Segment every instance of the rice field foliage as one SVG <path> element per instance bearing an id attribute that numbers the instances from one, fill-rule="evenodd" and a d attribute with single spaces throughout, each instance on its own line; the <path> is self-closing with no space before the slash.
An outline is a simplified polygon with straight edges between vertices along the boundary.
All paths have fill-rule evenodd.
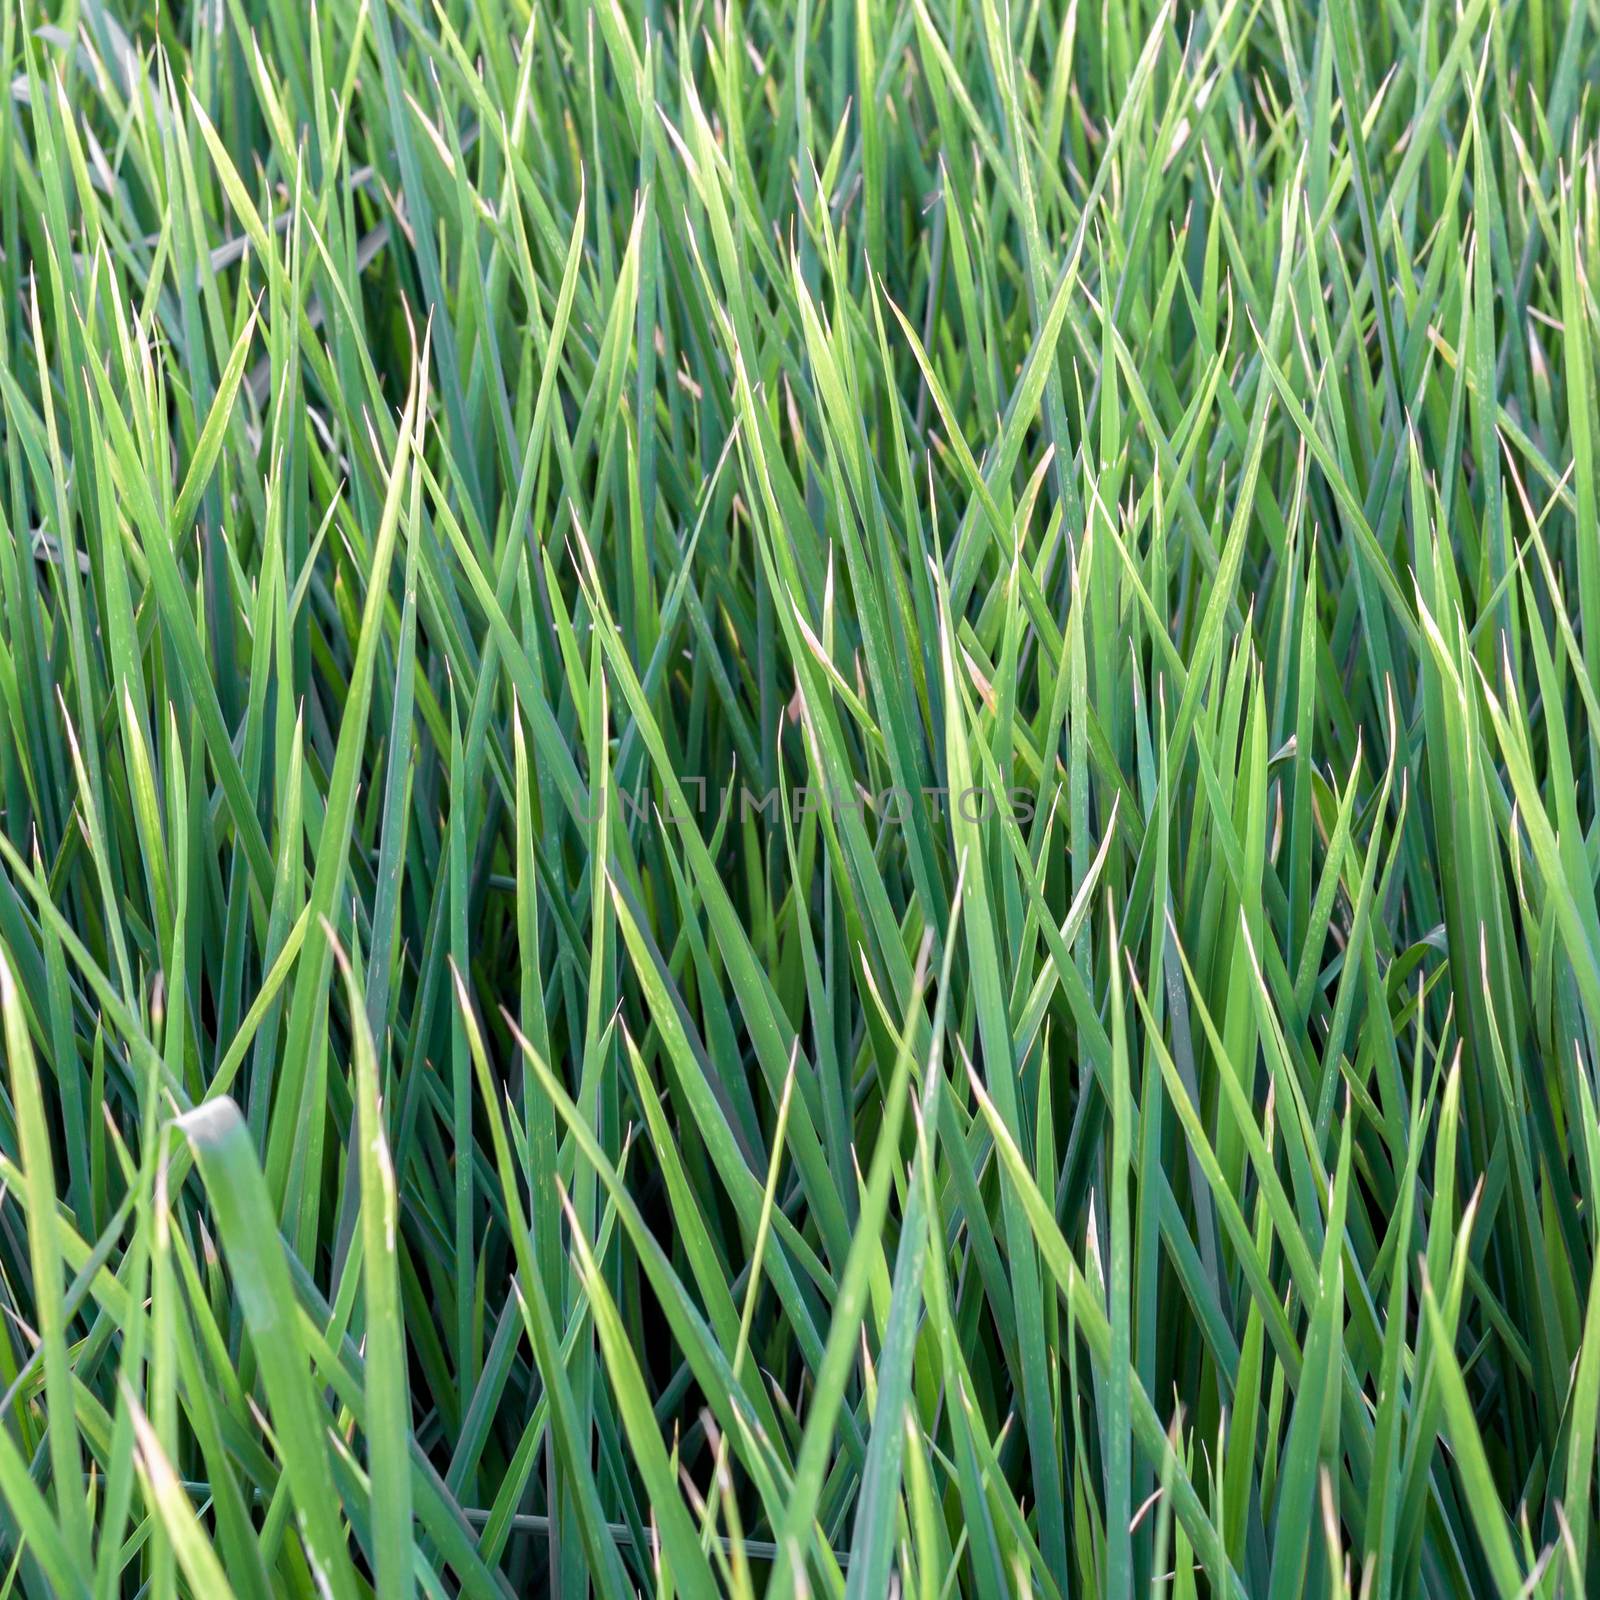
<path id="1" fill-rule="evenodd" d="M 0 1596 L 844 1597 L 1569 1597 L 1599 1594 L 1600 510 L 1597 506 L 1600 22 L 1588 0 L 682 0 L 6 0 L 0 28 L 0 1304 Z"/>

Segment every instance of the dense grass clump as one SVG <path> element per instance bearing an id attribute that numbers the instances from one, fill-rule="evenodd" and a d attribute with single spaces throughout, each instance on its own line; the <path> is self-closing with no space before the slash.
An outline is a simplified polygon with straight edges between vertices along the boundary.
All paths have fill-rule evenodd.
<path id="1" fill-rule="evenodd" d="M 690 0 L 5 0 L 0 41 L 0 1021 L 0 1597 L 756 1597 L 1550 1597 L 1600 1594 L 1600 959 L 1599 20 L 1588 0 Z"/>

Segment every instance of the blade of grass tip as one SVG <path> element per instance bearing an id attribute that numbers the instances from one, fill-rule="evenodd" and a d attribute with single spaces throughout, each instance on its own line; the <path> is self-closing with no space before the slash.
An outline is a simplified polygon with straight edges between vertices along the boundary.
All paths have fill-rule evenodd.
<path id="1" fill-rule="evenodd" d="M 538 882 L 534 856 L 534 823 L 529 756 L 519 714 L 514 718 L 516 855 L 515 870 L 517 940 L 521 966 L 519 1027 L 546 1059 L 551 1059 L 540 952 Z M 523 1116 L 529 1163 L 533 1171 L 555 1171 L 557 1146 L 555 1115 L 546 1098 L 537 1091 L 531 1074 L 524 1071 Z M 532 1196 L 532 1231 L 546 1292 L 555 1298 L 561 1281 L 559 1209 L 553 1190 L 542 1188 Z"/>
<path id="2" fill-rule="evenodd" d="M 1525 1576 L 1517 1557 L 1511 1529 L 1498 1494 L 1461 1368 L 1453 1349 L 1454 1342 L 1430 1283 L 1423 1283 L 1424 1310 L 1431 1333 L 1435 1371 L 1440 1386 L 1451 1447 L 1473 1527 L 1502 1600 L 1516 1600 L 1525 1593 Z"/>
<path id="3" fill-rule="evenodd" d="M 187 1491 L 179 1480 L 153 1428 L 130 1391 L 123 1393 L 132 1415 L 137 1445 L 135 1459 L 148 1502 L 152 1504 L 172 1543 L 178 1562 L 195 1593 L 224 1600 L 233 1600 L 234 1592 L 213 1549 L 207 1532 L 195 1512 Z"/>
<path id="4" fill-rule="evenodd" d="M 791 1600 L 796 1593 L 808 1593 L 806 1554 L 811 1542 L 819 1496 L 850 1371 L 856 1358 L 858 1329 L 867 1304 L 869 1270 L 881 1250 L 881 1233 L 887 1210 L 891 1176 L 899 1159 L 898 1144 L 909 1085 L 912 1019 L 919 1016 L 928 955 L 925 942 L 917 965 L 905 1030 L 898 1042 L 893 1077 L 885 1092 L 883 1116 L 849 1254 L 845 1264 L 797 1462 L 793 1490 L 778 1533 L 778 1560 L 772 1583 L 773 1600 Z"/>
<path id="5" fill-rule="evenodd" d="M 356 1600 L 358 1588 L 340 1527 L 339 1508 L 324 1437 L 327 1420 L 316 1395 L 292 1314 L 295 1296 L 267 1187 L 245 1125 L 233 1101 L 225 1098 L 210 1101 L 177 1119 L 197 1158 L 270 1406 L 283 1469 L 312 1571 L 335 1600 Z"/>
<path id="6" fill-rule="evenodd" d="M 450 970 L 457 1005 L 462 1009 L 468 1042 L 489 1126 L 496 1167 L 507 1206 L 507 1217 L 520 1285 L 517 1289 L 537 1367 L 544 1380 L 550 1399 L 552 1431 L 575 1507 L 576 1518 L 591 1566 L 591 1578 L 606 1600 L 619 1600 L 629 1592 L 616 1543 L 603 1514 L 586 1437 L 580 1433 L 577 1410 L 549 1300 L 536 1266 L 498 1096 L 479 1029 L 460 973 Z M 534 1181 L 553 1182 L 556 1173 L 533 1174 Z"/>
<path id="7" fill-rule="evenodd" d="M 407 206 L 414 214 L 410 230 L 427 305 L 438 318 L 440 361 L 447 415 L 468 494 L 482 517 L 488 505 L 478 465 L 477 435 L 469 420 L 461 384 L 457 341 L 450 309 L 457 297 L 445 294 L 436 242 L 434 211 L 428 186 L 424 184 L 411 131 L 413 118 L 407 107 L 388 6 L 369 11 L 386 104 L 388 137 L 400 168 L 401 183 Z"/>
<path id="8" fill-rule="evenodd" d="M 941 660 L 946 712 L 945 732 L 949 793 L 960 798 L 951 811 L 952 836 L 971 880 L 970 903 L 964 922 L 986 1081 L 1013 1137 L 1020 1142 L 1022 1125 L 1016 1086 L 1016 1063 L 1000 979 L 1001 962 L 995 918 L 985 871 L 984 842 L 963 798 L 976 792 L 968 737 L 966 705 L 954 669 L 953 611 L 942 573 L 936 573 L 941 623 Z M 1057 1432 L 1051 1420 L 1042 1299 L 1037 1260 L 1028 1224 L 1012 1187 L 1002 1188 L 1002 1211 L 1008 1248 L 1021 1360 L 1024 1426 L 1037 1495 L 1042 1547 L 1049 1570 L 1058 1584 L 1065 1584 L 1068 1564 Z"/>
<path id="9" fill-rule="evenodd" d="M 451 1022 L 450 1069 L 451 1101 L 450 1129 L 456 1157 L 453 1163 L 454 1262 L 455 1278 L 455 1367 L 463 1408 L 477 1382 L 480 1364 L 473 1314 L 475 1264 L 473 1195 L 474 1166 L 464 1154 L 472 1150 L 472 1072 L 460 1014 L 453 1011 Z M 467 944 L 469 883 L 467 840 L 471 799 L 464 772 L 464 755 L 456 694 L 452 683 L 450 697 L 449 777 L 452 800 L 446 832 L 450 961 L 463 973 L 471 970 Z"/>
<path id="10" fill-rule="evenodd" d="M 193 701 L 237 831 L 259 889 L 265 895 L 272 881 L 272 859 L 259 818 L 251 802 L 216 691 L 206 652 L 194 619 L 191 599 L 177 559 L 183 529 L 162 517 L 151 497 L 142 466 L 133 466 L 134 480 L 124 486 L 133 500 L 134 519 L 141 531 L 140 545 L 167 641 L 182 669 L 182 677 Z M 225 417 L 219 412 L 225 399 L 230 410 L 238 382 L 228 387 L 235 362 L 242 374 L 254 332 L 254 318 L 242 330 L 212 409 L 216 422 L 215 443 L 204 433 L 201 446 L 209 451 L 219 447 Z M 137 452 L 106 373 L 95 362 L 91 364 L 110 421 L 123 432 L 124 446 L 137 461 Z"/>
<path id="11" fill-rule="evenodd" d="M 1302 1593 L 1312 1555 L 1315 1500 L 1319 1475 L 1328 1446 L 1329 1418 L 1337 1419 L 1342 1356 L 1344 1216 L 1348 1193 L 1351 1156 L 1351 1118 L 1344 1121 L 1317 1290 L 1288 1433 L 1284 1444 L 1277 1488 L 1270 1600 L 1281 1600 Z"/>
<path id="12" fill-rule="evenodd" d="M 1073 1311 L 1077 1327 L 1087 1343 L 1097 1371 L 1105 1373 L 1110 1356 L 1110 1328 L 1097 1291 L 1085 1276 L 993 1100 L 969 1064 L 969 1083 L 1026 1217 L 1047 1268 Z M 1246 1590 L 1221 1552 L 1221 1533 L 1207 1511 L 1184 1464 L 1175 1458 L 1173 1445 L 1142 1385 L 1131 1372 L 1128 1380 L 1134 1438 L 1160 1475 L 1170 1470 L 1170 1488 L 1176 1514 L 1205 1560 L 1217 1567 L 1210 1577 L 1237 1600 L 1243 1600 Z"/>
<path id="13" fill-rule="evenodd" d="M 724 1346 L 739 1350 L 737 1329 L 730 1340 L 718 1330 L 726 1324 L 726 1315 L 703 1320 L 649 1229 L 634 1199 L 623 1187 L 622 1176 L 605 1155 L 574 1102 L 523 1038 L 517 1039 L 530 1067 L 558 1110 L 582 1156 L 605 1187 L 615 1212 L 636 1248 L 638 1264 L 654 1289 L 690 1368 L 729 1437 L 744 1444 L 743 1461 L 763 1501 L 769 1521 L 776 1522 L 789 1477 L 780 1458 L 784 1440 L 768 1419 L 773 1411 L 765 1394 L 752 1401 L 741 1389 Z M 720 1285 L 726 1309 L 728 1288 Z"/>
<path id="14" fill-rule="evenodd" d="M 223 1335 L 215 1322 L 191 1252 L 180 1231 L 172 1241 L 182 1278 L 190 1322 L 179 1324 L 184 1336 L 174 1341 L 187 1412 L 204 1464 L 219 1557 L 239 1600 L 270 1600 L 272 1589 L 246 1493 L 222 1435 L 222 1414 L 236 1415 L 246 1405 L 241 1391 L 231 1381 L 234 1376 Z M 183 1566 L 182 1532 L 168 1527 L 168 1539 Z M 259 1481 L 256 1462 L 247 1469 L 249 1484 Z M 122 1373 L 118 1382 L 132 1390 L 127 1374 Z M 134 1422 L 130 1411 L 128 1428 L 131 1436 Z M 192 1326 L 197 1336 L 187 1336 Z"/>
<path id="15" fill-rule="evenodd" d="M 1387 276 L 1383 268 L 1377 203 L 1361 114 L 1363 110 L 1359 39 L 1354 36 L 1354 9 L 1349 0 L 1337 0 L 1329 9 L 1334 61 L 1353 161 L 1360 219 L 1373 301 L 1376 312 L 1381 347 L 1387 428 L 1397 436 L 1403 427 L 1404 408 L 1399 386 L 1402 371 L 1395 339 Z"/>
<path id="16" fill-rule="evenodd" d="M 63 1267 L 57 1235 L 56 1190 L 49 1133 L 36 1061 L 8 950 L 0 946 L 0 1010 L 21 1161 L 29 1205 L 28 1242 L 33 1285 L 33 1309 L 44 1356 L 45 1390 L 49 1415 L 48 1440 L 61 1532 L 79 1582 L 85 1585 L 92 1555 L 90 1525 L 82 1494 L 83 1465 L 63 1307 Z"/>
<path id="17" fill-rule="evenodd" d="M 908 1404 L 923 1301 L 924 1263 L 930 1220 L 927 1198 L 937 1161 L 940 1102 L 944 1081 L 942 1046 L 950 987 L 950 977 L 965 882 L 965 873 L 958 873 L 944 937 L 931 1031 L 932 1042 L 921 1094 L 913 1106 L 917 1143 L 916 1157 L 906 1183 L 910 1192 L 895 1259 L 888 1321 L 879 1355 L 877 1400 L 855 1519 L 846 1600 L 872 1600 L 886 1589 L 894 1546 L 906 1436 L 917 1424 Z"/>
<path id="18" fill-rule="evenodd" d="M 731 1367 L 735 1380 L 742 1380 L 744 1365 L 748 1354 L 761 1277 L 762 1262 L 772 1230 L 772 1220 L 778 1200 L 778 1186 L 786 1143 L 787 1124 L 794 1090 L 795 1076 L 792 1067 L 779 1104 L 767 1179 L 764 1190 L 761 1212 L 753 1245 Z M 719 1450 L 719 1459 L 725 1463 L 726 1455 Z"/>
<path id="19" fill-rule="evenodd" d="M 692 1594 L 713 1594 L 717 1588 L 698 1535 L 679 1492 L 632 1343 L 598 1267 L 578 1217 L 562 1192 L 563 1209 L 569 1224 L 580 1277 L 584 1287 L 615 1398 L 634 1456 L 634 1463 L 644 1483 L 657 1533 L 656 1559 L 670 1565 L 674 1579 Z"/>
<path id="20" fill-rule="evenodd" d="M 362 754 L 374 684 L 382 618 L 388 602 L 388 573 L 402 515 L 403 489 L 415 480 L 411 468 L 414 453 L 420 453 L 430 346 L 426 334 L 413 371 L 387 488 L 382 518 L 374 543 L 348 695 L 342 711 L 310 896 L 313 919 L 291 1006 L 284 1070 L 270 1125 L 265 1166 L 270 1191 L 282 1204 L 287 1197 L 290 1162 L 304 1131 L 304 1112 L 322 1117 L 323 1106 L 301 1107 L 309 1071 L 310 1045 L 326 1003 L 328 958 L 321 919 L 333 917 L 346 879 Z"/>
<path id="21" fill-rule="evenodd" d="M 1405 1410 L 1404 1375 L 1402 1370 L 1412 1263 L 1410 1245 L 1412 1223 L 1417 1211 L 1420 1161 L 1423 1153 L 1425 1120 L 1432 1101 L 1422 1093 L 1423 1027 L 1417 1026 L 1416 1057 L 1407 1160 L 1397 1192 L 1391 1225 L 1394 1248 L 1391 1255 L 1390 1288 L 1376 1400 L 1374 1457 L 1367 1512 L 1368 1539 L 1376 1560 L 1376 1594 L 1383 1600 L 1391 1593 L 1390 1561 L 1399 1496 L 1399 1456 L 1402 1418 Z"/>
<path id="22" fill-rule="evenodd" d="M 323 929 L 344 976 L 354 1051 L 357 1155 L 360 1178 L 361 1267 L 365 1298 L 366 1428 L 372 1526 L 375 1548 L 375 1590 L 378 1600 L 398 1600 L 413 1593 L 412 1502 L 408 1440 L 413 1428 L 407 1376 L 406 1338 L 397 1265 L 398 1197 L 381 1108 L 378 1062 L 359 981 L 331 926 Z"/>
<path id="23" fill-rule="evenodd" d="M 1106 1566 L 1105 1593 L 1108 1600 L 1132 1600 L 1131 1487 L 1132 1478 L 1130 1401 L 1132 1252 L 1128 1189 L 1130 1177 L 1133 1116 L 1128 1045 L 1121 979 L 1122 952 L 1115 913 L 1108 904 L 1110 992 L 1112 1020 L 1112 1147 L 1107 1174 L 1111 1238 L 1107 1293 L 1110 1329 L 1110 1358 L 1106 1389 L 1107 1408 L 1104 1428 L 1106 1496 L 1105 1507 Z"/>
<path id="24" fill-rule="evenodd" d="M 1587 1308 L 1567 1406 L 1571 1424 L 1566 1466 L 1563 1502 L 1571 1532 L 1576 1568 L 1585 1570 L 1592 1524 L 1591 1493 L 1595 1463 L 1597 1423 L 1600 1419 L 1600 1270 L 1591 1275 Z M 1580 1094 L 1584 1156 L 1590 1172 L 1590 1194 L 1600 1193 L 1600 1122 L 1587 1076 L 1580 1068 L 1574 1075 Z"/>

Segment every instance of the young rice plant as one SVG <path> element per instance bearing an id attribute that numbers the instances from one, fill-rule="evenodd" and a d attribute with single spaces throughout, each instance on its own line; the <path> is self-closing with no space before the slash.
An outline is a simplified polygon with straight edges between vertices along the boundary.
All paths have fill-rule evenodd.
<path id="1" fill-rule="evenodd" d="M 501 1598 L 1471 1600 L 1600 1595 L 1600 477 L 1600 10 L 1584 0 L 2 0 L 0 79 L 0 1597 Z"/>

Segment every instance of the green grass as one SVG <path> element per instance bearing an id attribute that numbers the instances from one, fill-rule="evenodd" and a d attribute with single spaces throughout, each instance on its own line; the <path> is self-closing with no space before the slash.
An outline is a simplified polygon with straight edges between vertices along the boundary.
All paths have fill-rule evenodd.
<path id="1" fill-rule="evenodd" d="M 1599 18 L 1589 0 L 854 0 L 6 0 L 0 26 L 0 1096 L 0 1597 L 772 1597 L 1580 1598 L 1600 1592 L 1600 917 Z"/>

